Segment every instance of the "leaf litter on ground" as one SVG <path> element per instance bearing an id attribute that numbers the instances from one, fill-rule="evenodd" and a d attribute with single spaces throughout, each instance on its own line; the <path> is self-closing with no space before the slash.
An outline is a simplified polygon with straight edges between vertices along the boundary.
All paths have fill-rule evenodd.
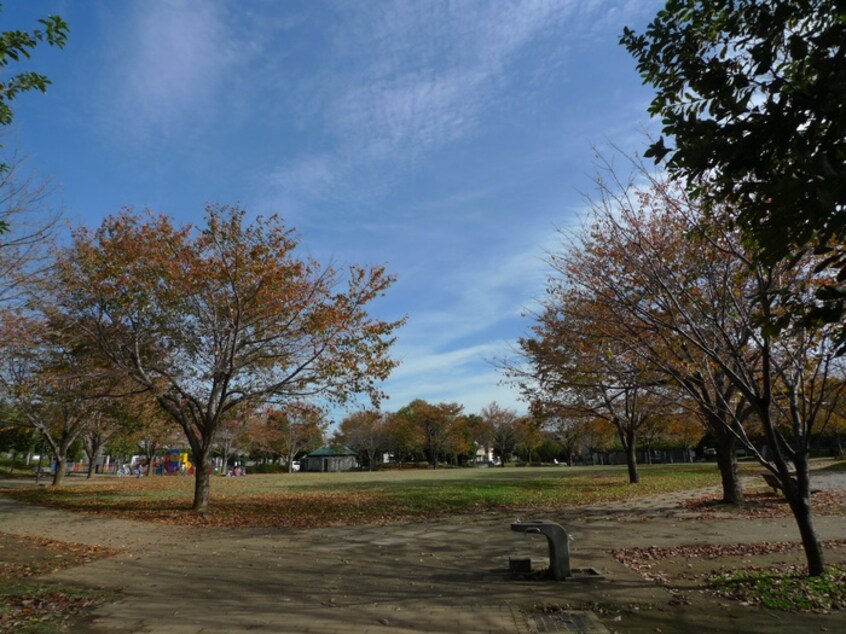
<path id="1" fill-rule="evenodd" d="M 41 626 L 51 625 L 51 631 L 63 631 L 68 620 L 103 602 L 111 593 L 60 586 L 49 582 L 49 574 L 75 566 L 89 563 L 98 559 L 115 555 L 118 551 L 100 546 L 59 541 L 37 536 L 24 537 L 8 533 L 0 533 L 0 618 L 0 633 L 28 631 Z"/>

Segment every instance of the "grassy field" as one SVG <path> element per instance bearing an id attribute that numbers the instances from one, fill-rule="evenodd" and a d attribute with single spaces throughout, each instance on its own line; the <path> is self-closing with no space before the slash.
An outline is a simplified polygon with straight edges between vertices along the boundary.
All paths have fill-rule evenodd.
<path id="1" fill-rule="evenodd" d="M 720 477 L 714 464 L 660 465 L 641 467 L 641 484 L 628 485 L 625 467 L 575 467 L 460 469 L 335 473 L 306 473 L 258 475 L 234 478 L 215 477 L 212 481 L 210 511 L 202 516 L 190 512 L 194 478 L 178 476 L 135 478 L 98 477 L 91 482 L 69 477 L 69 484 L 58 489 L 46 487 L 8 491 L 20 500 L 74 510 L 160 522 L 228 527 L 300 527 L 375 523 L 440 517 L 451 514 L 520 511 L 564 510 L 584 505 L 717 485 Z"/>
<path id="2" fill-rule="evenodd" d="M 39 487 L 6 488 L 2 494 L 37 504 L 56 506 L 74 511 L 172 524 L 215 527 L 290 528 L 383 523 L 490 513 L 510 513 L 521 516 L 543 512 L 550 515 L 588 505 L 719 485 L 719 476 L 715 464 L 640 466 L 642 483 L 629 486 L 625 467 L 569 467 L 418 470 L 322 474 L 305 473 L 261 475 L 233 478 L 213 477 L 210 511 L 202 516 L 190 511 L 194 479 L 188 476 L 132 478 L 70 476 L 63 488 Z M 84 631 L 91 610 L 117 595 L 42 582 L 38 575 L 111 555 L 106 548 L 56 542 L 46 539 L 0 534 L 0 580 L 0 631 Z M 750 605 L 772 606 L 779 609 L 829 611 L 843 605 L 843 562 L 833 555 L 829 575 L 819 581 L 800 574 L 786 582 L 782 564 L 751 567 L 748 560 L 720 571 L 718 576 L 701 582 L 708 593 L 716 592 L 722 600 L 741 600 Z M 690 585 L 690 557 L 681 557 L 682 548 L 674 544 L 665 555 L 656 556 L 653 548 L 623 551 L 630 560 L 634 557 L 628 551 L 649 550 L 648 567 L 661 565 L 672 572 L 666 579 L 682 579 L 685 587 Z M 695 544 L 697 569 L 709 549 L 726 547 Z M 744 474 L 760 473 L 760 467 L 746 462 L 740 467 Z M 704 600 L 697 609 L 713 611 L 713 604 Z M 749 507 L 761 516 L 761 504 L 753 501 Z M 842 470 L 842 462 L 818 468 Z M 733 559 L 727 554 L 718 558 L 722 565 Z M 844 504 L 839 500 L 836 514 L 843 515 Z M 786 511 L 779 499 L 773 508 Z M 710 574 L 709 569 L 698 572 L 701 578 Z M 732 553 L 739 547 L 731 544 L 727 549 Z"/>

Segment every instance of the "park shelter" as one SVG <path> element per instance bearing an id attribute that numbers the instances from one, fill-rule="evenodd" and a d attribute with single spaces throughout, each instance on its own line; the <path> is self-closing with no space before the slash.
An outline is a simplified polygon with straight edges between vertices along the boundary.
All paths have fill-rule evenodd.
<path id="1" fill-rule="evenodd" d="M 303 465 L 300 470 L 312 472 L 327 472 L 348 471 L 356 469 L 358 466 L 357 453 L 342 445 L 326 445 L 308 454 L 303 461 Z"/>

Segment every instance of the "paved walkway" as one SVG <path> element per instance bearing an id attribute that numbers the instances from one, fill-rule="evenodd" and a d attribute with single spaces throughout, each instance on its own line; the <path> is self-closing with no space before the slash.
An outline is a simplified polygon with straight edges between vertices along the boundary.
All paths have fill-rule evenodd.
<path id="1" fill-rule="evenodd" d="M 213 633 L 250 631 L 335 634 L 360 633 L 529 633 L 543 631 L 609 631 L 602 626 L 568 629 L 561 623 L 550 625 L 533 609 L 540 605 L 594 603 L 622 606 L 667 606 L 671 597 L 664 588 L 646 581 L 617 562 L 607 552 L 614 547 L 798 539 L 791 519 L 759 521 L 689 521 L 673 515 L 684 495 L 676 494 L 645 501 L 599 506 L 552 518 L 568 527 L 572 533 L 571 552 L 573 567 L 596 567 L 608 580 L 594 583 L 518 581 L 509 578 L 507 556 L 519 552 L 542 557 L 547 549 L 542 538 L 524 536 L 508 530 L 513 517 L 464 518 L 386 527 L 352 527 L 289 531 L 219 530 L 172 527 L 96 517 L 22 505 L 0 495 L 0 531 L 119 548 L 121 555 L 57 573 L 51 577 L 70 583 L 122 590 L 121 599 L 98 609 L 89 631 L 95 634 L 122 632 Z M 745 621 L 751 629 L 733 629 L 729 619 L 716 629 L 704 630 L 694 613 L 663 607 L 647 617 L 619 623 L 619 631 L 763 631 L 776 625 L 770 616 Z M 819 518 L 818 529 L 823 539 L 846 538 L 843 518 Z M 650 522 L 615 521 L 613 512 L 647 512 Z M 781 632 L 800 631 L 783 624 Z"/>

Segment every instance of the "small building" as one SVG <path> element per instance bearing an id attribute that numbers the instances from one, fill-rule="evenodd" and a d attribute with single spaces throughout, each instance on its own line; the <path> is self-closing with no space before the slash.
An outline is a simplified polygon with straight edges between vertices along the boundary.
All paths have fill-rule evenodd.
<path id="1" fill-rule="evenodd" d="M 301 470 L 311 472 L 328 472 L 351 471 L 358 467 L 357 453 L 346 447 L 341 445 L 326 445 L 308 454 L 301 462 Z"/>

